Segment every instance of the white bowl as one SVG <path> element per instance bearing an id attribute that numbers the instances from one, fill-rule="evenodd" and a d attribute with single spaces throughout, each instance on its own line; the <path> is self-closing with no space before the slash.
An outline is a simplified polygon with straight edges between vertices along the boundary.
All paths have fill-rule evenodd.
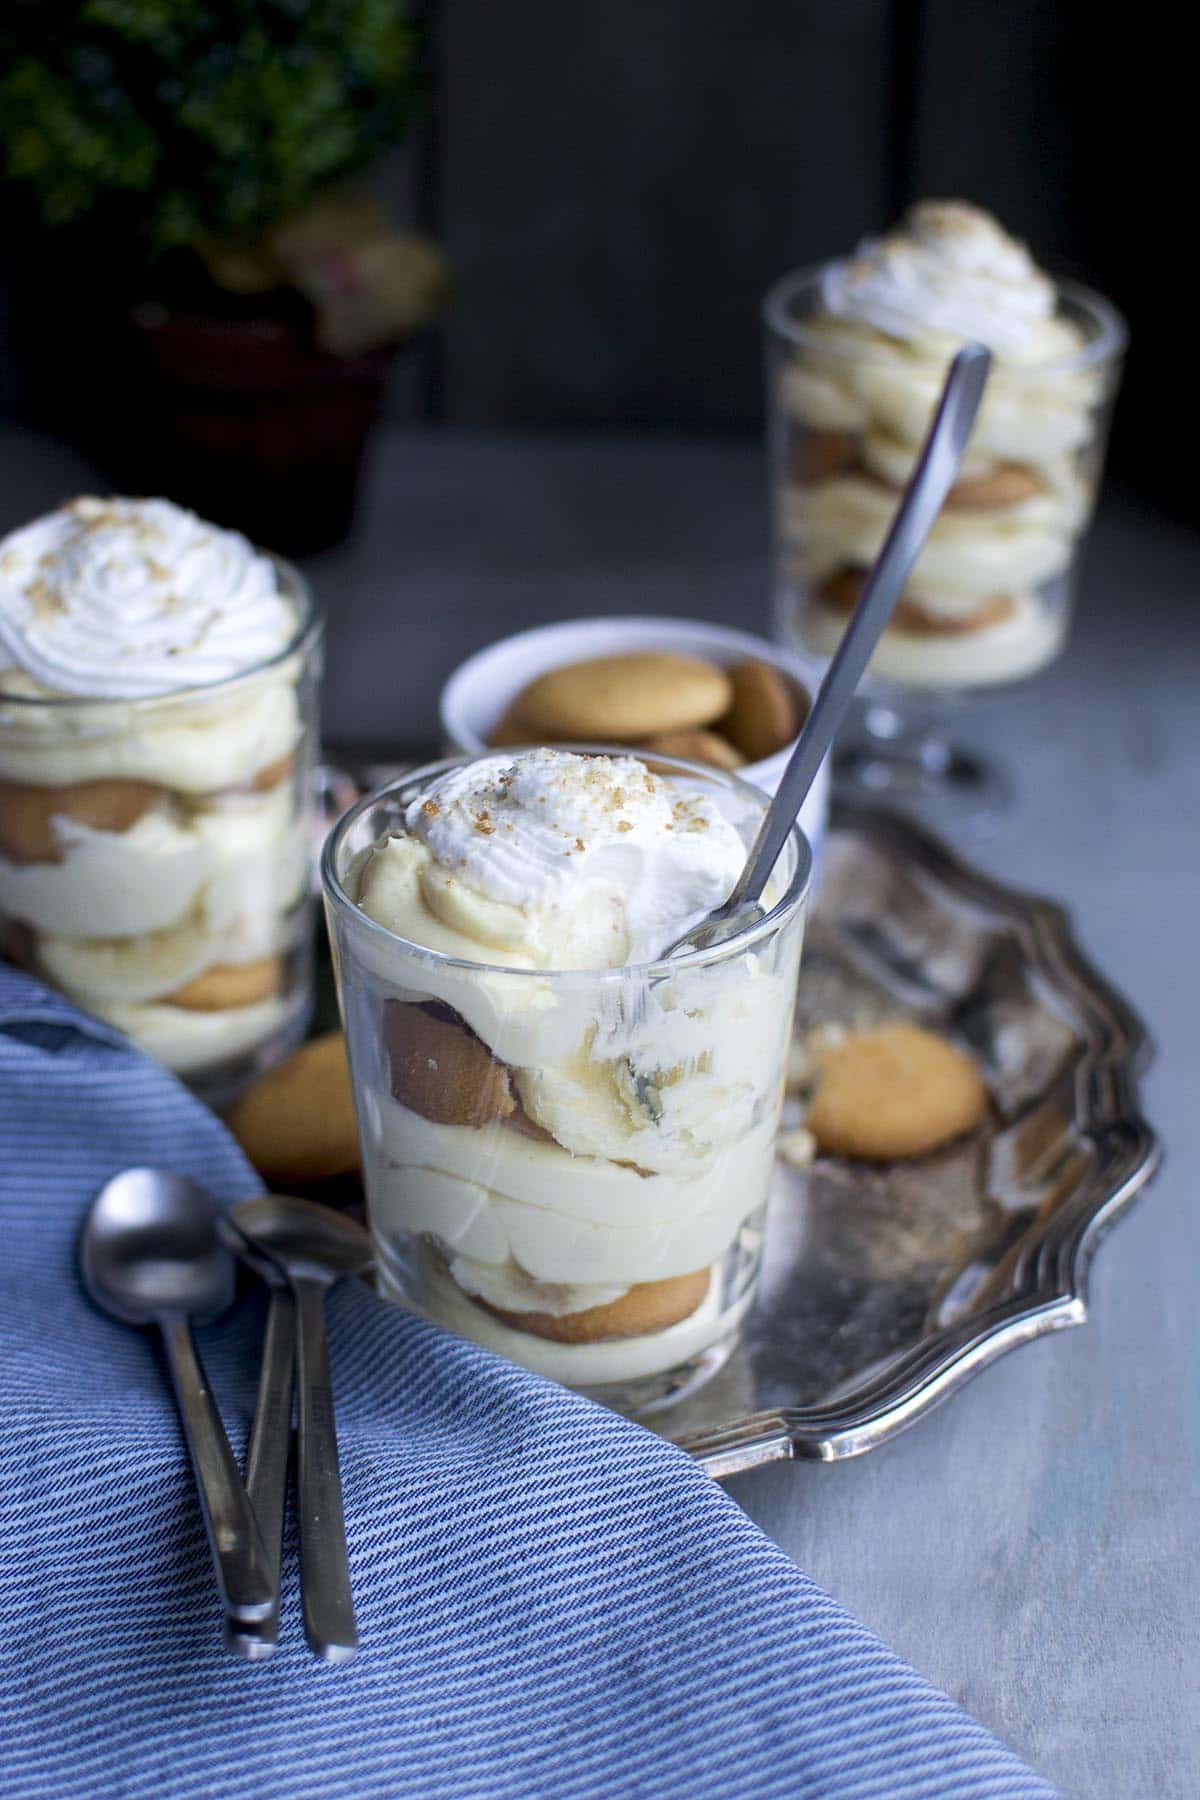
<path id="1" fill-rule="evenodd" d="M 450 749 L 478 754 L 487 750 L 487 739 L 516 696 L 534 679 L 550 669 L 596 657 L 642 651 L 672 651 L 698 656 L 723 666 L 753 657 L 770 662 L 813 696 L 821 667 L 752 634 L 693 621 L 637 616 L 568 621 L 529 630 L 498 641 L 463 662 L 447 682 L 440 697 L 440 720 Z M 829 778 L 827 762 L 821 769 L 800 813 L 800 823 L 817 859 L 827 819 Z M 768 793 L 774 793 L 790 752 L 790 744 L 773 756 L 740 769 L 737 774 Z"/>

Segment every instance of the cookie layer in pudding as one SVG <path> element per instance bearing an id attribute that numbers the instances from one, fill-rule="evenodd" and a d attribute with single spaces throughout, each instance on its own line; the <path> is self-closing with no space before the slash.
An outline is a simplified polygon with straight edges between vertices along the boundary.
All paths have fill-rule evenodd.
<path id="1" fill-rule="evenodd" d="M 993 626 L 1012 616 L 1015 604 L 1010 596 L 1001 594 L 979 598 L 971 612 L 941 612 L 917 595 L 899 601 L 894 608 L 891 623 L 898 632 L 924 636 L 963 635 Z M 866 584 L 867 570 L 845 568 L 821 583 L 818 592 L 821 602 L 833 610 L 849 614 L 857 604 Z"/>
<path id="2" fill-rule="evenodd" d="M 797 624 L 810 647 L 827 655 L 839 627 L 813 594 L 833 572 L 874 561 L 894 515 L 899 491 L 910 478 L 951 357 L 964 338 L 985 342 L 993 352 L 993 367 L 963 469 L 915 569 L 908 596 L 927 616 L 970 619 L 985 596 L 1010 595 L 1014 614 L 956 646 L 910 640 L 890 649 L 906 628 L 898 617 L 872 667 L 877 676 L 912 685 L 969 685 L 1011 680 L 1031 672 L 1056 653 L 1062 638 L 1063 583 L 1091 508 L 1105 375 L 1087 364 L 1081 327 L 1059 313 L 1057 290 L 1024 248 L 984 212 L 958 201 L 917 205 L 893 231 L 823 271 L 818 305 L 779 374 L 779 401 L 794 435 L 780 470 L 776 523 L 785 547 L 784 576 L 798 586 Z"/>
<path id="3" fill-rule="evenodd" d="M 432 1124 L 382 1096 L 370 1124 L 376 1140 L 368 1173 L 375 1216 L 387 1229 L 434 1236 L 452 1253 L 493 1271 L 518 1270 L 531 1281 L 584 1290 L 602 1284 L 620 1293 L 630 1285 L 686 1274 L 717 1259 L 735 1238 L 739 1228 L 764 1202 L 773 1160 L 774 1094 L 771 1119 L 729 1139 L 699 1166 L 654 1175 L 617 1160 L 568 1153 L 561 1145 L 500 1126 L 482 1133 L 467 1127 Z M 487 1295 L 498 1305 L 513 1306 L 511 1286 Z M 528 1309 L 547 1310 L 535 1294 Z"/>
<path id="4" fill-rule="evenodd" d="M 932 632 L 895 625 L 884 633 L 868 667 L 872 677 L 901 684 L 922 685 L 925 681 L 949 687 L 986 687 L 1036 673 L 1059 653 L 1065 627 L 1061 617 L 1047 609 L 1036 594 L 1005 595 L 1003 612 L 972 628 Z M 806 615 L 806 633 L 814 651 L 832 657 L 845 629 L 846 611 L 811 602 Z"/>
<path id="5" fill-rule="evenodd" d="M 74 784 L 66 787 L 36 787 L 0 779 L 0 856 L 14 864 L 62 862 L 65 851 L 65 834 L 61 826 L 81 825 L 101 833 L 122 834 L 138 822 L 155 802 L 164 799 L 164 790 L 149 783 L 125 780 L 109 780 Z"/>
<path id="6" fill-rule="evenodd" d="M 165 999 L 215 965 L 240 965 L 259 960 L 291 945 L 303 923 L 298 910 L 304 894 L 303 884 L 284 883 L 284 871 L 263 857 L 254 865 L 247 859 L 230 864 L 206 886 L 195 906 L 166 928 L 136 935 L 95 937 L 35 931 L 35 958 L 40 972 L 94 1010 L 105 1003 Z"/>
<path id="7" fill-rule="evenodd" d="M 859 465 L 861 457 L 860 441 L 855 432 L 843 429 L 835 430 L 814 427 L 803 434 L 793 443 L 789 458 L 788 471 L 792 480 L 801 487 L 811 485 L 836 475 L 848 473 Z"/>
<path id="8" fill-rule="evenodd" d="M 390 1072 L 391 1093 L 404 1106 L 432 1122 L 479 1127 L 511 1117 L 517 1107 L 509 1070 L 492 1056 L 487 1047 L 451 1009 L 436 1003 L 417 1004 L 391 1000 L 384 1005 L 383 1039 Z"/>
<path id="9" fill-rule="evenodd" d="M 192 1078 L 252 1053 L 273 1040 L 295 1043 L 307 1004 L 304 995 L 296 991 L 248 1006 L 218 1012 L 196 1012 L 165 1004 L 113 1004 L 94 1009 L 97 1015 L 136 1041 L 146 1053 L 181 1077 Z"/>
<path id="10" fill-rule="evenodd" d="M 977 597 L 1034 585 L 1062 573 L 1071 560 L 1077 508 L 1067 497 L 1041 491 L 1029 499 L 1002 507 L 944 512 L 918 558 L 909 581 L 911 590 L 939 604 L 945 612 L 970 611 Z M 806 567 L 814 582 L 843 565 L 869 566 L 875 561 L 894 517 L 898 497 L 890 487 L 870 477 L 853 476 L 829 481 L 805 496 L 802 517 L 792 522 L 804 534 Z"/>
<path id="11" fill-rule="evenodd" d="M 262 795 L 244 794 L 194 809 L 164 796 L 123 833 L 98 830 L 65 818 L 54 823 L 59 853 L 56 862 L 13 863 L 0 853 L 0 910 L 50 936 L 128 940 L 169 929 L 199 909 L 214 931 L 254 916 L 272 919 L 292 908 L 304 888 L 310 852 L 307 817 L 297 813 L 291 792 L 278 787 Z"/>
<path id="12" fill-rule="evenodd" d="M 1018 505 L 1059 488 L 1070 489 L 1073 485 L 1069 464 L 1056 463 L 1052 472 L 1018 463 L 1005 463 L 981 455 L 965 458 L 962 473 L 950 490 L 944 504 L 948 509 L 970 511 Z M 899 496 L 916 468 L 916 450 L 878 433 L 863 437 L 860 450 L 862 470 Z"/>
<path id="13" fill-rule="evenodd" d="M 274 953 L 239 964 L 213 964 L 165 997 L 168 1005 L 206 1013 L 239 1009 L 267 1000 L 279 992 L 283 982 L 284 964 L 281 954 Z"/>
<path id="14" fill-rule="evenodd" d="M 420 1270 L 420 1303 L 407 1292 L 395 1296 L 440 1325 L 472 1339 L 544 1376 L 584 1389 L 610 1389 L 615 1384 L 634 1383 L 683 1366 L 735 1334 L 752 1302 L 751 1289 L 729 1300 L 715 1274 L 708 1292 L 695 1311 L 675 1325 L 640 1336 L 574 1344 L 545 1340 L 532 1333 L 514 1328 L 476 1302 L 432 1259 Z M 385 1271 L 384 1291 L 393 1291 Z"/>
<path id="15" fill-rule="evenodd" d="M 88 1011 L 128 1034 L 165 1066 L 186 1077 L 256 1049 L 277 1033 L 294 1042 L 297 1024 L 308 1006 L 304 982 L 297 980 L 298 941 L 272 954 L 239 964 L 210 964 L 189 982 L 159 997 L 147 998 L 90 992 L 57 975 L 57 985 Z M 46 975 L 43 944 L 33 959 L 34 972 Z"/>
<path id="16" fill-rule="evenodd" d="M 303 692 L 312 663 L 300 595 L 250 543 L 162 500 L 80 499 L 0 541 L 0 913 L 29 932 L 31 965 L 85 1006 L 125 1028 L 181 1071 L 251 1048 L 297 1009 L 281 954 L 296 940 L 311 858 L 311 798 L 302 789 Z"/>
<path id="17" fill-rule="evenodd" d="M 379 1005 L 374 1074 L 357 1071 L 372 1225 L 383 1245 L 432 1245 L 428 1290 L 408 1297 L 419 1308 L 489 1342 L 497 1332 L 542 1342 L 537 1364 L 614 1339 L 639 1343 L 639 1368 L 653 1339 L 666 1347 L 647 1367 L 670 1368 L 672 1333 L 717 1295 L 697 1348 L 726 1334 L 736 1296 L 711 1274 L 761 1214 L 769 1180 L 796 965 L 752 953 L 642 975 L 640 966 L 726 897 L 746 856 L 746 836 L 706 791 L 651 773 L 639 760 L 539 750 L 488 758 L 446 775 L 408 805 L 404 828 L 365 851 L 352 871 L 351 892 L 363 914 L 395 936 L 357 946 L 363 973 L 393 995 Z M 449 1289 L 461 1294 L 466 1311 L 444 1318 Z"/>
<path id="18" fill-rule="evenodd" d="M 577 1344 L 641 1337 L 667 1329 L 692 1315 L 709 1293 L 712 1272 L 707 1269 L 651 1283 L 636 1284 L 617 1298 L 577 1311 L 562 1313 L 523 1311 L 507 1312 L 482 1301 L 505 1324 L 555 1342 Z"/>

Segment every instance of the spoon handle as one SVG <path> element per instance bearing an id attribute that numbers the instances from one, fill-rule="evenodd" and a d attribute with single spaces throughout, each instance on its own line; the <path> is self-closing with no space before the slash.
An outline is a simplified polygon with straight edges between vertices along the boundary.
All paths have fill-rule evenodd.
<path id="1" fill-rule="evenodd" d="M 750 859 L 722 911 L 730 915 L 761 896 L 819 768 L 850 705 L 853 694 L 957 475 L 984 392 L 991 360 L 986 347 L 972 343 L 957 353 L 951 364 L 931 427 L 877 560 L 831 662 L 770 809 L 765 816 Z"/>
<path id="2" fill-rule="evenodd" d="M 270 1610 L 274 1599 L 268 1561 L 256 1521 L 221 1420 L 204 1375 L 190 1325 L 184 1314 L 166 1313 L 158 1319 L 199 1492 L 213 1564 L 227 1613 L 239 1619 L 261 1620 Z"/>
<path id="3" fill-rule="evenodd" d="M 272 1290 L 266 1325 L 256 1405 L 246 1464 L 246 1488 L 264 1544 L 274 1596 L 272 1606 L 262 1620 L 250 1622 L 226 1616 L 226 1644 L 232 1651 L 257 1661 L 273 1653 L 278 1635 L 280 1554 L 290 1454 L 295 1358 L 295 1305 L 287 1289 Z"/>
<path id="4" fill-rule="evenodd" d="M 298 1506 L 303 1607 L 306 1635 L 313 1651 L 328 1662 L 347 1662 L 357 1653 L 358 1641 L 351 1590 L 325 1321 L 323 1283 L 299 1276 L 292 1281 L 297 1311 Z"/>

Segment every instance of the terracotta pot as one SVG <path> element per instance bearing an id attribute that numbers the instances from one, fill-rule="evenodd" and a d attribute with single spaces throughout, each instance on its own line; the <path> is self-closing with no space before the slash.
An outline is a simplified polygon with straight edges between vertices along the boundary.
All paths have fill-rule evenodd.
<path id="1" fill-rule="evenodd" d="M 381 412 L 385 383 L 395 352 L 389 348 L 353 358 L 336 357 L 315 347 L 307 320 L 278 316 L 227 318 L 147 302 L 130 313 L 145 424 L 131 473 L 144 463 L 140 489 L 163 493 L 216 521 L 240 529 L 259 543 L 292 555 L 326 547 L 344 537 L 352 521 L 359 475 L 368 438 Z"/>

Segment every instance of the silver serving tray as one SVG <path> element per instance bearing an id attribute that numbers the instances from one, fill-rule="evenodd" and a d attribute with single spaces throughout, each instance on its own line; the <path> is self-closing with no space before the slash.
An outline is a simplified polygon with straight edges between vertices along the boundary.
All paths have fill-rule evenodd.
<path id="1" fill-rule="evenodd" d="M 796 1028 L 802 1034 L 821 1022 L 864 1023 L 902 1015 L 947 1029 L 974 1051 L 989 1078 L 993 1119 L 979 1134 L 931 1158 L 880 1168 L 822 1157 L 804 1174 L 780 1167 L 771 1202 L 760 1296 L 741 1347 L 708 1384 L 653 1422 L 718 1478 L 787 1456 L 829 1460 L 869 1451 L 911 1425 L 1003 1353 L 1087 1317 L 1087 1270 L 1095 1246 L 1155 1172 L 1160 1148 L 1139 1107 L 1138 1075 L 1149 1055 L 1148 1038 L 1137 1016 L 1080 952 L 1061 906 L 996 883 L 896 814 L 839 804 L 835 809 L 804 953 Z"/>
<path id="2" fill-rule="evenodd" d="M 1141 1020 L 1079 950 L 1063 907 L 992 880 L 896 813 L 839 802 L 834 807 L 805 944 L 797 1008 L 797 1035 L 828 1023 L 861 1024 L 903 1016 L 946 1029 L 972 1049 L 987 1074 L 993 1102 L 992 1120 L 980 1133 L 938 1155 L 885 1168 L 823 1158 L 802 1174 L 779 1165 L 771 1196 L 759 1296 L 739 1348 L 708 1383 L 650 1421 L 719 1479 L 780 1457 L 831 1460 L 867 1452 L 911 1425 L 1001 1355 L 1047 1332 L 1086 1322 L 1088 1265 L 1097 1243 L 1152 1177 L 1160 1159 L 1159 1141 L 1141 1114 L 1137 1079 L 1152 1050 Z M 398 774 L 405 764 L 346 758 L 352 772 L 321 770 L 322 812 L 330 823 L 359 791 Z M 317 1026 L 337 1022 L 329 981 Z"/>

